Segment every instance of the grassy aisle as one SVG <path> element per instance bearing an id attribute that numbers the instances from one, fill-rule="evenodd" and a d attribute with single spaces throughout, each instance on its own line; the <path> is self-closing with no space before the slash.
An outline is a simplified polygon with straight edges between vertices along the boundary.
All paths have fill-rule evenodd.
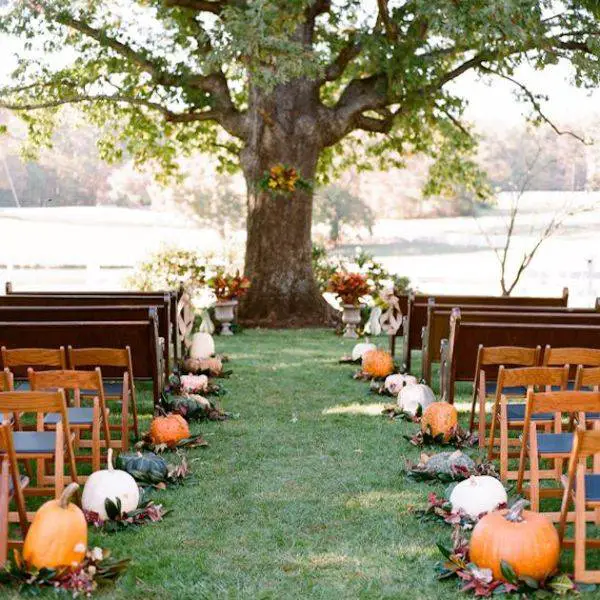
<path id="1" fill-rule="evenodd" d="M 439 599 L 459 596 L 453 583 L 437 583 L 433 569 L 438 557 L 435 541 L 448 541 L 451 530 L 437 523 L 419 523 L 409 510 L 424 503 L 429 490 L 443 491 L 443 485 L 411 484 L 400 473 L 405 457 L 417 458 L 419 452 L 401 437 L 416 426 L 368 414 L 368 406 L 381 400 L 367 393 L 367 385 L 350 379 L 354 367 L 337 365 L 337 359 L 352 346 L 328 331 L 308 330 L 300 331 L 249 331 L 232 339 L 217 338 L 218 351 L 230 354 L 234 375 L 224 382 L 229 392 L 222 401 L 225 409 L 240 413 L 240 420 L 194 425 L 194 431 L 205 434 L 211 447 L 190 452 L 197 483 L 156 495 L 174 512 L 162 523 L 110 536 L 94 534 L 91 541 L 112 549 L 117 556 L 132 556 L 135 562 L 117 587 L 102 594 L 103 598 L 151 599 L 246 598 L 315 598 L 319 599 L 372 598 Z M 357 404 L 362 405 L 341 413 L 337 409 Z"/>

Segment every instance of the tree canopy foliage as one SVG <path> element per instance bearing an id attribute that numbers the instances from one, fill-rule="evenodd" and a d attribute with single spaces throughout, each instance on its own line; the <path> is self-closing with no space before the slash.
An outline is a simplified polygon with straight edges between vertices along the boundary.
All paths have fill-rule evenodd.
<path id="1" fill-rule="evenodd" d="M 2 11 L 0 31 L 23 40 L 11 86 L 0 90 L 0 105 L 22 112 L 32 140 L 38 144 L 48 143 L 56 110 L 64 104 L 79 104 L 92 122 L 104 125 L 100 148 L 105 159 L 116 160 L 126 151 L 140 164 L 154 161 L 167 176 L 177 172 L 177 157 L 202 149 L 214 152 L 225 169 L 238 168 L 240 149 L 251 144 L 258 118 L 279 125 L 255 98 L 297 78 L 314 84 L 317 95 L 310 111 L 318 126 L 314 133 L 319 149 L 319 178 L 324 181 L 351 163 L 367 168 L 404 165 L 405 157 L 421 151 L 435 158 L 427 191 L 436 194 L 455 184 L 482 191 L 482 179 L 472 155 L 476 140 L 463 118 L 465 102 L 449 84 L 466 72 L 511 79 L 521 97 L 532 105 L 538 121 L 545 121 L 540 98 L 515 79 L 515 70 L 525 61 L 540 69 L 566 58 L 572 65 L 575 84 L 592 87 L 599 85 L 599 7 L 593 0 L 436 0 L 144 0 L 17 0 Z M 356 136 L 362 130 L 371 136 Z"/>

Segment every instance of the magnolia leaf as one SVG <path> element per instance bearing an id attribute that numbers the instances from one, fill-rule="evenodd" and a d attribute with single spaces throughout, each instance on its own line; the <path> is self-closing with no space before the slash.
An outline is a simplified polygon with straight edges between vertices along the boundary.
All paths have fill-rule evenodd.
<path id="1" fill-rule="evenodd" d="M 555 594 L 560 595 L 565 595 L 571 591 L 575 589 L 575 585 L 571 579 L 565 574 L 561 574 L 551 579 L 547 587 L 552 590 Z"/>

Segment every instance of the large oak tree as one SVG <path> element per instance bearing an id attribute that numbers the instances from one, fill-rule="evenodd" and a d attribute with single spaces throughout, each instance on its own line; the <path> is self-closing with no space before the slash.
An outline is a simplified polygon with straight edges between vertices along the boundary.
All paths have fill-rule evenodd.
<path id="1" fill-rule="evenodd" d="M 258 185 L 269 168 L 279 163 L 296 167 L 306 181 L 325 181 L 347 164 L 401 166 L 406 155 L 422 151 L 433 158 L 428 192 L 442 192 L 454 184 L 478 189 L 481 180 L 470 155 L 475 142 L 462 117 L 466 99 L 457 96 L 452 82 L 469 71 L 510 80 L 543 120 L 540 99 L 515 78 L 515 69 L 525 61 L 539 70 L 564 58 L 572 64 L 575 83 L 584 87 L 598 84 L 600 47 L 597 1 L 589 0 L 13 0 L 1 16 L 0 30 L 23 41 L 12 86 L 0 91 L 0 105 L 20 112 L 29 124 L 32 141 L 43 144 L 50 137 L 52 120 L 61 104 L 78 104 L 105 133 L 99 144 L 104 158 L 117 160 L 125 151 L 141 164 L 156 162 L 166 176 L 175 173 L 177 156 L 200 149 L 217 153 L 224 168 L 241 167 L 248 185 L 246 272 L 254 284 L 242 310 L 247 319 L 317 320 L 324 310 L 311 271 L 312 191 L 303 189 L 291 195 L 274 195 Z"/>

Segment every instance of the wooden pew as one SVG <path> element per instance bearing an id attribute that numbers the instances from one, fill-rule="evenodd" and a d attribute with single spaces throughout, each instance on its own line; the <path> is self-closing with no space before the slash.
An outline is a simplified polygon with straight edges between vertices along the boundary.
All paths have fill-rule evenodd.
<path id="1" fill-rule="evenodd" d="M 513 307 L 510 311 L 504 306 L 466 306 L 461 308 L 462 320 L 489 322 L 540 322 L 574 324 L 583 323 L 600 325 L 600 311 L 596 309 L 554 307 Z M 431 367 L 434 362 L 439 362 L 441 357 L 441 343 L 443 339 L 448 339 L 450 334 L 450 318 L 453 307 L 446 305 L 438 305 L 431 299 L 428 306 L 427 322 L 422 332 L 422 377 L 426 382 L 431 382 Z"/>
<path id="2" fill-rule="evenodd" d="M 165 293 L 142 297 L 128 295 L 106 296 L 92 296 L 69 294 L 50 294 L 46 295 L 30 294 L 13 294 L 5 296 L 0 296 L 0 307 L 64 307 L 75 308 L 104 306 L 105 307 L 143 307 L 156 309 L 158 320 L 158 335 L 164 339 L 163 354 L 163 361 L 165 374 L 168 378 L 170 372 L 169 355 L 169 340 L 173 340 L 173 330 L 179 331 L 171 326 L 171 318 L 170 313 L 171 299 L 169 294 Z"/>
<path id="3" fill-rule="evenodd" d="M 128 345 L 131 350 L 135 379 L 148 380 L 152 381 L 154 403 L 158 402 L 165 381 L 161 369 L 161 362 L 156 315 L 152 314 L 147 320 L 133 321 L 12 321 L 0 322 L 0 345 L 9 348 L 55 348 L 71 346 L 81 348 L 101 347 L 108 348 L 123 348 Z M 122 377 L 122 369 L 103 368 L 103 378 Z M 13 368 L 16 377 L 26 378 L 26 368 L 21 369 Z"/>
<path id="4" fill-rule="evenodd" d="M 403 337 L 403 347 L 402 364 L 405 370 L 409 372 L 411 365 L 411 351 L 421 348 L 421 335 L 422 329 L 426 324 L 428 303 L 431 298 L 437 303 L 460 307 L 471 305 L 486 306 L 484 305 L 506 306 L 511 308 L 515 306 L 562 307 L 566 307 L 568 303 L 568 288 L 564 288 L 562 296 L 558 297 L 521 297 L 438 295 L 409 294 L 407 310 L 403 319 L 402 333 Z M 395 338 L 391 335 L 390 344 L 391 351 L 395 351 Z"/>
<path id="5" fill-rule="evenodd" d="M 183 283 L 175 290 L 139 291 L 129 290 L 99 291 L 16 291 L 11 281 L 5 283 L 5 289 L 6 295 L 32 296 L 53 296 L 57 295 L 68 296 L 87 296 L 102 297 L 107 296 L 123 298 L 124 297 L 139 297 L 145 299 L 155 299 L 154 297 L 164 300 L 164 295 L 168 293 L 169 299 L 169 321 L 171 324 L 171 342 L 174 348 L 173 353 L 174 362 L 176 367 L 182 355 L 182 345 L 183 341 L 179 339 L 179 329 L 177 325 L 177 307 L 179 299 L 184 291 Z"/>
<path id="6" fill-rule="evenodd" d="M 600 325 L 551 323 L 538 321 L 514 323 L 500 322 L 482 322 L 463 320 L 460 308 L 454 308 L 450 320 L 450 337 L 442 343 L 441 369 L 442 379 L 442 397 L 453 403 L 455 383 L 461 381 L 474 382 L 477 354 L 479 344 L 489 347 L 498 346 L 516 346 L 533 348 L 539 345 L 543 347 L 547 344 L 558 347 L 577 347 L 600 348 Z M 495 373 L 490 372 L 490 377 L 495 377 Z"/>

